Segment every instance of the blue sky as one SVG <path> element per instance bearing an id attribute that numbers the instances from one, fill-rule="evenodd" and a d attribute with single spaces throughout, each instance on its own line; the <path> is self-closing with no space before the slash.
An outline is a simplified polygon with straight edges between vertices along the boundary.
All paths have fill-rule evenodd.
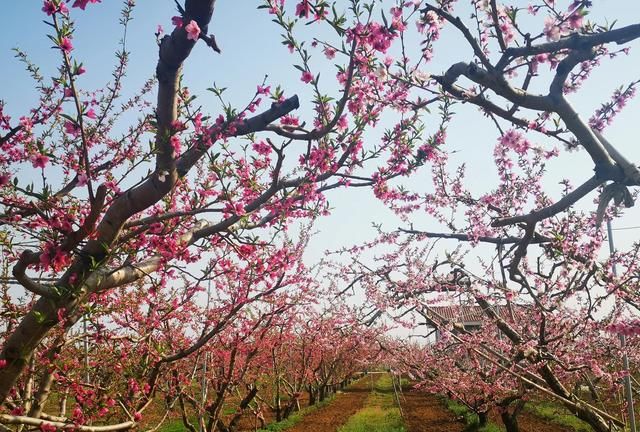
<path id="1" fill-rule="evenodd" d="M 300 74 L 291 64 L 297 60 L 280 43 L 280 30 L 270 19 L 268 13 L 255 9 L 262 2 L 251 0 L 218 0 L 210 30 L 214 34 L 223 51 L 222 55 L 217 55 L 201 43 L 197 45 L 185 67 L 185 81 L 194 94 L 203 93 L 200 101 L 213 115 L 220 111 L 212 96 L 201 91 L 215 82 L 220 86 L 229 87 L 228 94 L 232 102 L 242 105 L 249 99 L 266 73 L 270 76 L 269 83 L 283 85 L 287 94 L 299 93 L 302 104 L 300 114 L 309 120 L 309 90 L 300 81 Z M 38 0 L 7 2 L 3 9 L 5 18 L 0 37 L 0 76 L 6 85 L 0 92 L 0 98 L 6 101 L 8 112 L 17 117 L 30 108 L 37 97 L 30 80 L 20 63 L 13 59 L 11 48 L 17 46 L 26 51 L 47 75 L 58 62 L 58 54 L 45 35 L 50 29 L 41 21 L 46 17 L 40 10 L 42 2 Z M 322 234 L 315 237 L 307 254 L 309 265 L 318 260 L 325 249 L 335 249 L 371 238 L 374 234 L 370 222 L 383 223 L 388 230 L 400 225 L 398 219 L 375 200 L 368 191 L 352 191 L 337 191 L 329 195 L 329 201 L 335 209 L 332 215 L 319 221 L 315 228 Z M 78 26 L 74 41 L 76 57 L 83 61 L 87 70 L 80 83 L 87 88 L 100 88 L 109 80 L 121 32 L 117 22 L 122 2 L 113 0 L 104 0 L 101 4 L 89 5 L 84 13 L 73 12 Z M 491 164 L 493 147 L 497 134 L 492 125 L 472 108 L 464 106 L 456 109 L 460 114 L 449 130 L 448 148 L 457 150 L 454 160 L 468 162 L 468 176 L 477 190 L 487 190 L 495 179 Z M 154 33 L 158 23 L 171 30 L 171 16 L 176 14 L 174 2 L 170 0 L 138 0 L 127 43 L 131 61 L 124 87 L 130 93 L 135 92 L 154 72 L 157 55 Z M 634 51 L 639 48 L 637 42 L 632 44 L 631 56 L 612 61 L 603 61 L 603 67 L 595 71 L 584 90 L 569 98 L 586 118 L 620 85 L 640 77 L 640 60 Z M 640 147 L 637 142 L 640 124 L 636 116 L 640 105 L 635 99 L 606 132 L 606 136 L 631 160 L 640 161 Z M 558 190 L 557 182 L 567 176 L 577 185 L 591 175 L 591 164 L 585 152 L 567 155 L 549 167 L 548 188 Z M 593 15 L 599 19 L 618 20 L 618 26 L 629 24 L 640 19 L 640 2 L 629 0 L 596 0 Z M 436 58 L 429 72 L 440 73 L 455 61 L 470 60 L 469 51 L 453 31 L 446 31 L 437 49 Z M 322 72 L 324 89 L 335 89 L 333 66 L 317 51 L 312 62 L 315 72 Z M 634 209 L 615 224 L 620 227 L 640 225 L 639 212 Z M 408 184 L 419 191 L 429 187 L 429 174 L 427 169 Z M 616 241 L 622 246 L 639 238 L 640 230 L 621 231 Z M 415 220 L 417 229 L 439 229 L 426 217 Z M 468 16 L 467 1 L 459 3 L 458 14 Z M 389 123 L 384 124 L 368 138 L 374 140 Z M 580 205 L 594 206 L 590 197 Z M 384 1 L 386 10 L 396 2 Z M 288 0 L 288 8 L 295 8 L 295 1 Z M 520 5 L 527 5 L 526 1 L 515 1 Z M 311 27 L 300 30 L 309 34 Z"/>

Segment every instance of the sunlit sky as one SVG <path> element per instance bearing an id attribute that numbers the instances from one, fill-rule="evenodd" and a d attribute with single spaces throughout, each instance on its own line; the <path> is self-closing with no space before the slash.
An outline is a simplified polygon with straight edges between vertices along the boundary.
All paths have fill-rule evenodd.
<path id="1" fill-rule="evenodd" d="M 310 90 L 300 80 L 300 72 L 291 65 L 299 61 L 281 44 L 280 31 L 265 11 L 255 9 L 262 2 L 251 0 L 218 0 L 210 29 L 224 51 L 220 56 L 199 42 L 184 68 L 185 82 L 194 94 L 202 94 L 200 101 L 211 114 L 218 114 L 220 109 L 212 95 L 202 91 L 214 83 L 221 87 L 228 87 L 229 100 L 243 107 L 265 75 L 269 75 L 268 83 L 282 85 L 287 95 L 299 93 L 302 106 L 298 114 L 304 119 L 311 120 Z M 0 41 L 1 77 L 4 84 L 0 96 L 6 103 L 6 111 L 17 119 L 32 107 L 37 96 L 23 67 L 13 56 L 11 48 L 18 47 L 27 52 L 46 76 L 57 66 L 59 55 L 45 35 L 51 30 L 43 23 L 42 2 L 33 0 L 7 2 L 3 6 L 3 23 Z M 322 257 L 325 250 L 348 246 L 372 238 L 375 233 L 371 223 L 380 223 L 389 231 L 401 225 L 399 219 L 377 201 L 369 191 L 361 190 L 331 191 L 328 197 L 333 209 L 332 215 L 321 219 L 314 227 L 320 233 L 314 237 L 306 254 L 307 263 L 312 265 Z M 78 26 L 74 38 L 75 56 L 84 63 L 87 73 L 80 78 L 80 84 L 87 89 L 101 88 L 109 81 L 121 32 L 117 23 L 122 2 L 113 0 L 103 0 L 101 4 L 89 5 L 86 11 L 71 10 Z M 448 148 L 456 150 L 453 161 L 468 163 L 468 177 L 472 190 L 488 191 L 497 179 L 492 164 L 492 153 L 497 134 L 492 124 L 472 107 L 456 106 L 458 114 L 449 130 Z M 177 15 L 173 0 L 138 0 L 127 40 L 127 48 L 131 53 L 131 60 L 124 86 L 126 94 L 133 94 L 154 72 L 157 56 L 157 49 L 154 34 L 159 24 L 171 31 L 171 16 Z M 634 41 L 630 55 L 611 61 L 606 60 L 593 74 L 584 89 L 569 99 L 587 119 L 598 106 L 609 98 L 615 88 L 640 77 L 640 55 L 635 54 L 639 44 Z M 640 147 L 637 142 L 640 123 L 637 118 L 640 102 L 635 99 L 604 134 L 631 160 L 640 162 Z M 559 192 L 558 181 L 568 177 L 576 186 L 591 176 L 592 164 L 584 151 L 570 154 L 549 165 L 549 175 L 546 181 L 550 191 Z M 619 26 L 637 22 L 640 17 L 640 2 L 629 0 L 595 0 L 592 17 L 600 22 L 617 20 Z M 453 30 L 446 30 L 436 49 L 435 59 L 426 72 L 441 73 L 453 62 L 471 60 L 470 52 Z M 336 96 L 335 69 L 317 50 L 311 62 L 313 73 L 321 73 L 321 86 Z M 407 184 L 417 191 L 430 190 L 430 172 L 426 169 Z M 640 237 L 640 229 L 617 230 L 616 241 L 621 248 Z M 640 226 L 639 213 L 635 208 L 614 223 L 617 228 Z M 413 219 L 417 229 L 444 230 L 425 215 Z M 457 14 L 463 17 L 469 16 L 468 1 L 459 3 Z M 374 141 L 391 122 L 384 122 L 367 138 Z M 316 26 L 299 26 L 302 35 L 315 35 Z M 595 207 L 593 194 L 579 204 L 584 208 Z M 286 5 L 293 10 L 296 2 L 289 0 Z M 385 10 L 396 2 L 385 1 Z M 325 30 L 320 31 L 319 37 L 330 35 Z M 529 2 L 515 1 L 524 7 Z"/>

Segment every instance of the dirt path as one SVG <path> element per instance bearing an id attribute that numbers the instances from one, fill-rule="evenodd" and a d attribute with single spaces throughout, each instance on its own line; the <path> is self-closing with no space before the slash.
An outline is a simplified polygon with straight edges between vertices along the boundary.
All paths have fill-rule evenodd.
<path id="1" fill-rule="evenodd" d="M 305 415 L 302 420 L 286 432 L 336 432 L 338 428 L 345 424 L 350 417 L 362 408 L 371 391 L 373 385 L 381 375 L 375 374 L 370 374 L 352 385 L 342 393 L 338 394 L 328 405 L 318 410 Z M 466 426 L 445 407 L 437 396 L 422 391 L 410 389 L 404 391 L 401 397 L 402 407 L 406 432 L 463 432 Z M 573 430 L 550 423 L 529 412 L 522 412 L 518 419 L 521 432 L 569 432 Z M 490 419 L 495 423 L 502 426 L 499 416 L 493 414 Z"/>
<path id="2" fill-rule="evenodd" d="M 338 428 L 344 424 L 350 417 L 363 407 L 365 401 L 371 390 L 371 379 L 377 379 L 376 374 L 370 374 L 352 385 L 342 393 L 338 394 L 328 405 L 318 410 L 305 415 L 301 421 L 292 428 L 287 430 L 287 432 L 336 432 Z"/>
<path id="3" fill-rule="evenodd" d="M 406 429 L 407 432 L 463 432 L 464 426 L 460 421 L 456 421 L 453 414 L 445 408 L 439 400 L 437 396 L 416 390 L 406 390 L 404 393 L 404 400 L 401 399 Z"/>
<path id="4" fill-rule="evenodd" d="M 549 422 L 549 421 L 541 418 L 531 413 L 525 412 L 518 415 L 518 424 L 521 432 L 574 432 L 574 429 Z"/>
<path id="5" fill-rule="evenodd" d="M 454 415 L 443 406 L 437 396 L 417 390 L 406 390 L 402 402 L 405 423 L 407 432 L 462 432 L 465 427 L 463 423 L 455 419 Z M 528 412 L 523 412 L 518 417 L 520 432 L 572 432 L 573 429 L 552 423 Z M 497 425 L 502 426 L 499 415 L 491 415 L 491 420 Z"/>

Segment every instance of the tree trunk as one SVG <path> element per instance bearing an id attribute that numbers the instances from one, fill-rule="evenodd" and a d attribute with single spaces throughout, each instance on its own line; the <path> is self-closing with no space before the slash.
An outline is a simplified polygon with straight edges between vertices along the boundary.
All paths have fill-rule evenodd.
<path id="1" fill-rule="evenodd" d="M 316 401 L 316 391 L 312 388 L 314 387 L 310 385 L 308 386 L 309 402 L 309 406 L 315 405 Z"/>
<path id="2" fill-rule="evenodd" d="M 557 378 L 548 364 L 545 364 L 537 370 L 554 393 L 566 399 L 574 402 L 574 404 L 563 404 L 580 419 L 586 422 L 597 432 L 609 432 L 610 428 L 606 421 L 596 412 L 586 406 L 563 386 Z"/>
<path id="3" fill-rule="evenodd" d="M 8 338 L 0 357 L 8 362 L 5 368 L 0 369 L 0 403 L 5 401 L 11 389 L 29 362 L 36 349 L 49 332 L 58 322 L 57 312 L 60 306 L 56 305 L 51 299 L 41 298 L 34 304 L 32 309 L 22 320 L 16 329 Z M 61 305 L 67 311 L 74 311 L 77 300 L 71 300 Z"/>
<path id="4" fill-rule="evenodd" d="M 479 426 L 482 427 L 487 425 L 488 421 L 488 412 L 484 411 L 485 412 L 481 412 L 477 413 L 479 421 Z"/>
<path id="5" fill-rule="evenodd" d="M 519 432 L 518 424 L 517 419 L 517 413 L 509 414 L 508 410 L 504 410 L 501 414 L 501 419 L 504 425 L 507 432 Z"/>

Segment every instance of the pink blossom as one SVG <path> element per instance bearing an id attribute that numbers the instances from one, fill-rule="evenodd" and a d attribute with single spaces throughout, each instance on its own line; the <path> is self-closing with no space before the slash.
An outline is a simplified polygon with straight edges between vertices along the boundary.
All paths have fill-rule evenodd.
<path id="1" fill-rule="evenodd" d="M 346 115 L 342 115 L 339 119 L 337 123 L 337 129 L 341 131 L 343 131 L 347 129 L 348 127 L 348 121 Z"/>
<path id="2" fill-rule="evenodd" d="M 311 10 L 311 6 L 308 0 L 304 0 L 302 1 L 296 5 L 296 8 L 295 15 L 301 18 L 308 18 Z"/>
<path id="3" fill-rule="evenodd" d="M 92 3 L 92 4 L 99 3 L 102 1 L 100 0 L 75 0 L 72 6 L 73 7 L 78 7 L 84 11 L 87 5 L 87 4 Z"/>
<path id="4" fill-rule="evenodd" d="M 192 20 L 186 25 L 185 30 L 187 33 L 187 39 L 194 40 L 192 41 L 197 41 L 201 32 L 199 27 L 197 23 L 193 20 Z"/>
<path id="5" fill-rule="evenodd" d="M 501 136 L 500 140 L 500 144 L 507 148 L 512 150 L 519 154 L 524 154 L 530 149 L 530 145 L 529 141 L 525 139 L 523 135 L 519 132 L 515 131 L 514 129 L 510 129 Z"/>
<path id="6" fill-rule="evenodd" d="M 558 41 L 561 36 L 561 30 L 559 26 L 555 24 L 555 19 L 549 16 L 545 18 L 545 23 L 543 32 L 549 41 Z"/>
<path id="7" fill-rule="evenodd" d="M 67 120 L 64 124 L 64 128 L 66 133 L 76 137 L 80 134 L 80 129 L 78 125 L 74 122 Z"/>
<path id="8" fill-rule="evenodd" d="M 182 17 L 177 16 L 173 16 L 171 19 L 173 25 L 178 28 L 182 28 L 184 24 L 183 21 Z"/>
<path id="9" fill-rule="evenodd" d="M 34 168 L 45 168 L 49 161 L 49 158 L 45 155 L 39 154 L 35 154 L 37 155 L 32 155 L 30 159 Z"/>
<path id="10" fill-rule="evenodd" d="M 61 308 L 57 310 L 56 315 L 57 313 L 57 318 L 59 322 L 63 322 L 66 320 L 67 314 L 66 310 L 65 308 Z"/>
<path id="11" fill-rule="evenodd" d="M 244 215 L 245 211 L 244 206 L 240 203 L 234 203 L 228 202 L 225 206 L 225 212 L 229 214 L 234 214 L 240 216 Z"/>
<path id="12" fill-rule="evenodd" d="M 282 10 L 284 6 L 284 1 L 286 0 L 269 0 L 269 6 L 270 4 L 269 13 L 272 14 L 276 14 L 281 13 Z"/>
<path id="13" fill-rule="evenodd" d="M 7 364 L 7 360 L 3 359 L 0 359 L 0 369 L 2 369 L 6 367 L 8 363 Z"/>
<path id="14" fill-rule="evenodd" d="M 578 29 L 582 28 L 583 24 L 583 16 L 582 14 L 579 10 L 570 15 L 568 22 L 570 27 L 570 28 L 577 29 Z"/>
<path id="15" fill-rule="evenodd" d="M 327 59 L 332 59 L 334 58 L 336 54 L 336 50 L 334 48 L 327 46 L 324 47 L 323 51 Z"/>
<path id="16" fill-rule="evenodd" d="M 79 173 L 77 176 L 78 180 L 77 185 L 80 187 L 87 185 L 88 179 L 86 173 Z"/>
<path id="17" fill-rule="evenodd" d="M 85 114 L 85 116 L 91 119 L 96 119 L 96 114 L 93 108 L 90 108 Z"/>
<path id="18" fill-rule="evenodd" d="M 308 71 L 305 71 L 302 73 L 301 80 L 302 81 L 306 83 L 310 83 L 314 78 L 312 73 Z"/>
<path id="19" fill-rule="evenodd" d="M 128 387 L 130 392 L 134 394 L 139 392 L 141 390 L 140 389 L 139 385 L 135 379 L 131 378 L 130 378 L 128 382 Z"/>
<path id="20" fill-rule="evenodd" d="M 142 418 L 142 414 L 139 412 L 135 412 L 133 417 L 136 422 L 140 421 Z"/>
<path id="21" fill-rule="evenodd" d="M 54 13 L 58 12 L 58 8 L 54 3 L 53 1 L 45 1 L 42 10 L 44 12 L 49 16 L 53 15 Z"/>
<path id="22" fill-rule="evenodd" d="M 314 15 L 314 19 L 317 20 L 324 20 L 329 13 L 329 10 L 325 8 L 324 8 L 317 10 L 317 11 Z"/>
<path id="23" fill-rule="evenodd" d="M 252 148 L 259 154 L 264 156 L 268 156 L 271 153 L 272 149 L 266 142 L 262 141 L 258 141 L 258 142 L 253 143 Z"/>
<path id="24" fill-rule="evenodd" d="M 60 2 L 57 6 L 55 1 L 49 0 L 45 0 L 42 9 L 43 12 L 50 16 L 57 13 L 67 14 L 69 11 L 67 7 L 65 2 Z"/>
<path id="25" fill-rule="evenodd" d="M 55 432 L 57 431 L 57 427 L 54 425 L 50 423 L 46 422 L 42 422 L 39 427 L 42 432 Z"/>
<path id="26" fill-rule="evenodd" d="M 287 126 L 298 126 L 299 124 L 299 120 L 296 116 L 286 115 L 281 118 L 281 124 Z"/>
<path id="27" fill-rule="evenodd" d="M 31 119 L 31 118 L 25 116 L 21 116 L 19 122 L 25 132 L 29 132 L 31 131 L 33 127 L 33 123 Z"/>
<path id="28" fill-rule="evenodd" d="M 175 121 L 171 122 L 171 126 L 172 130 L 176 132 L 180 132 L 186 130 L 187 128 L 186 124 L 183 122 L 179 120 L 173 120 Z"/>
<path id="29" fill-rule="evenodd" d="M 76 406 L 73 411 L 72 415 L 73 419 L 79 423 L 82 422 L 84 418 L 84 414 L 80 406 Z"/>
<path id="30" fill-rule="evenodd" d="M 181 142 L 178 136 L 177 135 L 173 135 L 170 139 L 170 143 L 173 148 L 174 155 L 178 156 L 181 152 Z"/>
<path id="31" fill-rule="evenodd" d="M 73 50 L 73 46 L 70 38 L 65 36 L 60 40 L 59 47 L 61 50 L 68 54 L 69 53 Z"/>
<path id="32" fill-rule="evenodd" d="M 264 86 L 258 85 L 257 88 L 257 94 L 261 94 L 268 95 L 270 94 L 271 90 L 270 86 Z"/>

